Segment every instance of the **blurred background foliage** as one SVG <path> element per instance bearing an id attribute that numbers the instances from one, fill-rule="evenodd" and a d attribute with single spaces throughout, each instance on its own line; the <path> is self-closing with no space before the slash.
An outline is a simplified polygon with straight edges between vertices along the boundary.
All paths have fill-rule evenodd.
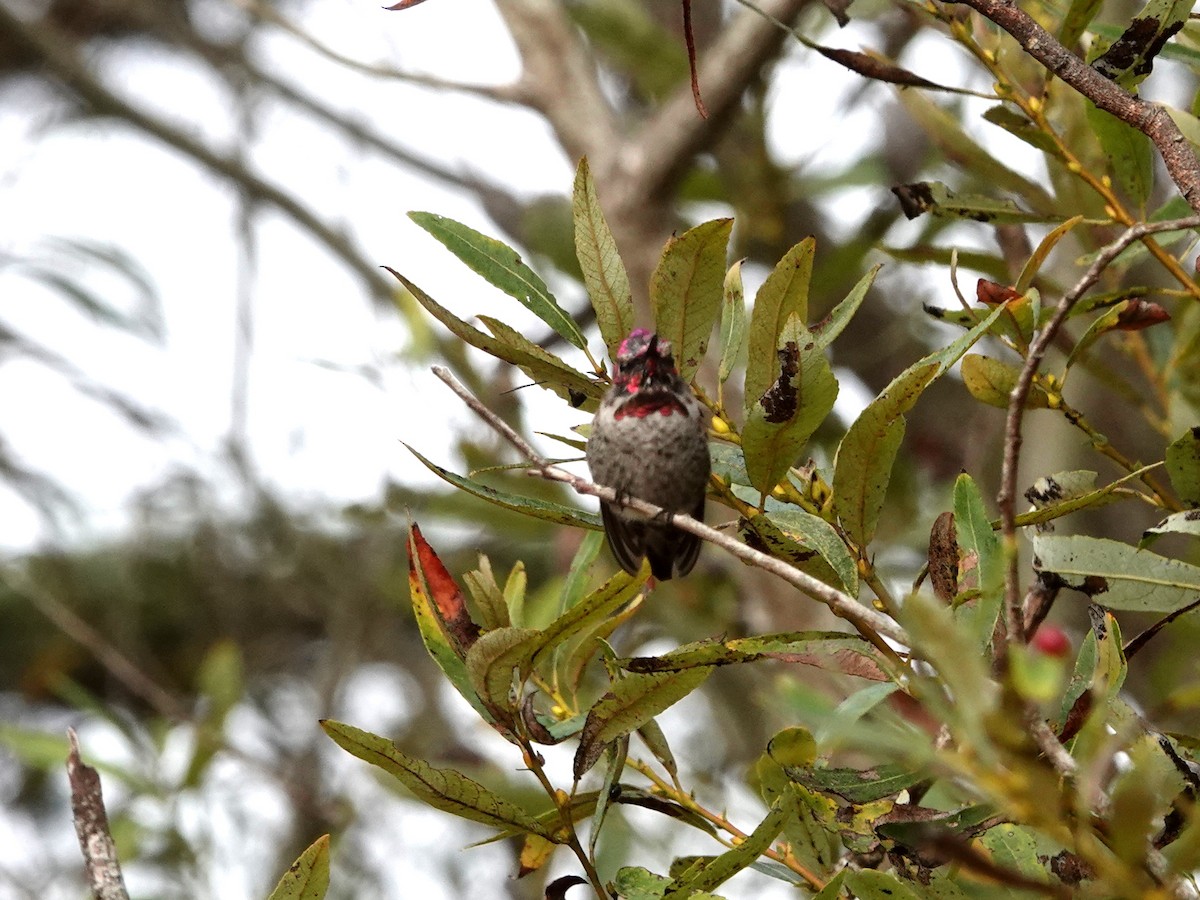
<path id="1" fill-rule="evenodd" d="M 909 223 L 888 188 L 928 178 L 987 193 L 996 187 L 980 159 L 1006 159 L 1063 212 L 1102 215 L 1103 203 L 1077 181 L 980 119 L 971 97 L 908 92 L 853 76 L 770 27 L 743 41 L 747 71 L 706 72 L 711 120 L 695 122 L 677 0 L 499 0 L 496 6 L 523 61 L 526 80 L 492 87 L 405 71 L 405 60 L 347 57 L 324 41 L 312 3 L 247 0 L 0 0 L 0 106 L 38 122 L 33 141 L 60 128 L 130 130 L 178 154 L 235 197 L 238 213 L 221 242 L 238 250 L 241 272 L 229 433 L 220 461 L 223 482 L 183 465 L 130 500 L 132 527 L 83 542 L 64 539 L 8 553 L 0 571 L 0 785 L 6 841 L 22 848 L 0 863 L 0 897 L 79 897 L 82 881 L 62 776 L 66 724 L 80 727 L 86 755 L 99 765 L 134 893 L 162 897 L 259 896 L 317 834 L 337 835 L 333 895 L 540 897 L 539 880 L 478 883 L 468 871 L 515 871 L 512 846 L 457 850 L 485 832 L 437 823 L 332 750 L 314 720 L 333 715 L 395 737 L 405 750 L 517 787 L 519 773 L 497 766 L 490 735 L 469 722 L 425 654 L 407 611 L 406 513 L 417 516 L 453 572 L 468 570 L 484 552 L 500 574 L 522 561 L 533 597 L 555 598 L 581 535 L 509 513 L 421 477 L 346 506 L 282 493 L 256 466 L 245 399 L 255 308 L 255 222 L 274 216 L 343 265 L 355 292 L 403 330 L 392 358 L 364 362 L 364 375 L 442 361 L 524 434 L 553 429 L 530 410 L 520 373 L 485 362 L 395 293 L 368 242 L 344 222 L 354 212 L 310 206 L 304 184 L 257 171 L 250 152 L 281 111 L 306 119 L 316 131 L 471 199 L 486 215 L 490 231 L 524 250 L 546 277 L 578 278 L 570 236 L 569 180 L 557 194 L 530 196 L 507 187 L 503 158 L 481 176 L 423 152 L 420 134 L 381 127 L 378 111 L 356 108 L 353 91 L 332 100 L 266 50 L 285 43 L 359 79 L 472 97 L 542 117 L 570 164 L 587 152 L 639 299 L 669 232 L 715 211 L 736 216 L 732 256 L 767 268 L 804 236 L 817 236 L 811 319 L 817 322 L 877 260 L 889 260 L 869 300 L 831 350 L 840 381 L 866 399 L 949 333 L 920 307 L 956 305 L 946 265 L 957 247 L 961 290 L 971 296 L 975 276 L 1011 283 L 1038 237 L 1023 225 L 996 226 L 928 216 Z M 959 471 L 970 471 L 988 497 L 996 488 L 1002 418 L 947 378 L 914 409 L 879 534 L 881 572 L 912 573 L 924 555 L 930 526 Z M 831 709 L 844 693 L 837 676 L 765 665 L 714 676 L 680 755 L 699 782 L 739 803 L 746 768 L 777 729 Z M 34 252 L 0 250 L 6 301 L 63 303 L 98 329 L 121 329 L 141 341 L 159 341 L 165 297 L 126 249 L 93 235 L 42 236 Z M 695 576 L 655 595 L 621 645 L 630 654 L 710 636 L 828 626 L 824 609 L 710 551 Z M 955 9 L 859 0 L 847 41 L 824 5 L 780 0 L 762 5 L 816 41 L 865 46 L 941 82 L 986 90 L 992 77 L 957 51 L 948 33 Z M 1165 730 L 1197 730 L 1196 626 L 1184 618 L 1161 635 L 1131 671 L 1127 690 Z M 227 150 L 184 108 L 161 111 L 116 77 L 123 55 L 143 52 L 202 72 L 221 86 L 242 127 Z M 176 429 L 173 413 L 99 381 L 48 342 L 28 339 L 0 307 L 0 365 L 42 367 L 155 440 Z M 1131 414 L 1143 385 L 1133 336 L 1103 356 L 1102 378 L 1127 384 L 1134 403 L 1088 405 L 1097 384 L 1075 383 L 1074 402 L 1132 458 L 1160 459 L 1164 441 Z M 52 472 L 14 450 L 0 421 L 0 473 L 12 502 L 32 503 L 48 523 L 88 514 Z M 1047 414 L 1031 420 L 1023 484 L 1044 473 L 1103 464 L 1063 421 Z M 694 0 L 699 58 L 723 51 L 734 21 L 758 20 L 740 6 Z M 808 165 L 787 152 L 789 134 L 853 129 L 856 149 L 837 164 Z M 1045 267 L 1038 283 L 1047 297 L 1073 282 L 1075 256 L 1101 244 L 1113 231 L 1089 225 Z M 462 431 L 443 465 L 472 472 L 507 460 L 490 434 Z M 1153 521 L 1122 506 L 1089 514 L 1087 533 L 1132 540 Z M 1081 105 L 1061 94 L 1058 121 L 1099 172 L 1106 164 L 1086 134 Z M 544 81 L 556 69 L 537 53 L 597 67 L 595 90 Z M 836 83 L 841 117 L 817 122 L 804 104 Z M 1196 94 L 1194 71 L 1165 61 L 1174 98 Z M 1061 601 L 1054 617 L 1077 636 L 1087 627 L 1083 606 Z M 423 27 L 416 12 L 379 15 L 378 29 Z M 402 436 L 424 452 L 421 437 L 449 427 L 433 416 Z M 674 852 L 671 835 L 640 830 L 629 841 Z M 656 164 L 643 181 L 625 171 L 635 150 Z M 827 463 L 838 435 L 820 432 L 810 452 Z M 1157 210 L 1174 191 L 1162 177 L 1142 207 Z M 1155 267 L 1121 274 L 1154 288 L 1166 282 Z M 1007 60 L 1019 80 L 1037 78 L 1036 67 L 1015 54 Z M 591 333 L 578 287 L 559 291 Z M 81 434 L 79 464 L 105 477 Z M 1180 310 L 1171 329 L 1194 329 L 1195 308 Z M 1114 2 L 1104 18 L 1124 22 L 1135 6 Z M 532 483 L 527 490 L 570 503 L 555 487 Z M 687 138 L 648 146 L 637 141 L 660 133 Z M 42 119 L 29 101 L 54 97 Z M 471 29 L 476 8 L 464 5 L 462 28 Z M 596 146 L 598 122 L 613 141 Z"/>

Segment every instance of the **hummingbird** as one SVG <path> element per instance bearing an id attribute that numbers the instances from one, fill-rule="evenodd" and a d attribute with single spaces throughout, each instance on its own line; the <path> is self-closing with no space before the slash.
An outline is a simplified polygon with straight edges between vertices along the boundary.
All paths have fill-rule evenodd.
<path id="1" fill-rule="evenodd" d="M 587 446 L 587 460 L 594 482 L 614 489 L 621 496 L 635 497 L 672 512 L 682 512 L 702 520 L 710 465 L 705 414 L 701 405 L 678 371 L 668 342 L 639 327 L 623 339 L 616 356 L 612 385 L 600 403 Z M 700 538 L 625 507 L 601 501 L 601 512 L 608 545 L 621 567 L 635 575 L 645 557 L 655 578 L 661 581 L 690 572 L 700 552 Z"/>

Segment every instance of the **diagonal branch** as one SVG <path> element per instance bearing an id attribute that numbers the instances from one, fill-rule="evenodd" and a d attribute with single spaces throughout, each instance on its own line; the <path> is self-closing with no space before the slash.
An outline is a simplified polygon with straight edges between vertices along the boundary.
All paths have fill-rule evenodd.
<path id="1" fill-rule="evenodd" d="M 784 562 L 754 549 L 685 514 L 668 512 L 654 505 L 636 498 L 620 496 L 611 488 L 594 484 L 551 463 L 543 457 L 521 436 L 474 396 L 443 366 L 434 366 L 432 371 L 458 395 L 466 404 L 521 453 L 543 477 L 570 485 L 577 493 L 620 504 L 650 516 L 656 517 L 718 546 L 747 563 L 766 570 L 828 606 L 835 615 L 848 621 L 883 652 L 895 660 L 895 651 L 881 640 L 880 635 L 908 646 L 909 639 L 903 630 L 890 618 Z"/>
<path id="2" fill-rule="evenodd" d="M 391 285 L 380 275 L 377 267 L 360 254 L 346 235 L 336 230 L 296 198 L 249 170 L 237 158 L 219 153 L 181 128 L 171 125 L 123 99 L 103 85 L 81 59 L 71 44 L 46 23 L 31 24 L 13 13 L 0 2 L 0 31 L 17 45 L 40 59 L 50 74 L 57 78 L 96 113 L 121 119 L 159 141 L 185 154 L 232 183 L 250 198 L 273 206 L 312 236 L 358 275 L 372 295 L 381 299 L 391 297 Z"/>
<path id="3" fill-rule="evenodd" d="M 99 774 L 95 768 L 84 763 L 81 757 L 78 737 L 74 729 L 68 729 L 69 749 L 67 768 L 74 824 L 85 862 L 87 882 L 96 900 L 129 900 L 103 800 Z"/>
<path id="4" fill-rule="evenodd" d="M 1058 77 L 1100 108 L 1147 135 L 1158 149 L 1169 174 L 1192 209 L 1200 214 L 1200 160 L 1171 117 L 1163 107 L 1134 96 L 1084 62 L 1010 0 L 949 0 L 968 6 L 987 18 L 1015 38 L 1022 48 Z"/>
<path id="5" fill-rule="evenodd" d="M 1022 369 L 1010 395 L 1005 427 L 1001 485 L 997 500 L 1001 521 L 1001 530 L 1007 554 L 1007 568 L 1005 586 L 1005 622 L 1008 642 L 1022 642 L 1026 633 L 1019 591 L 1019 565 L 1016 550 L 1015 506 L 1017 491 L 1017 473 L 1022 442 L 1022 423 L 1025 406 L 1036 373 L 1047 351 L 1073 307 L 1098 280 L 1105 269 L 1129 246 L 1149 234 L 1191 228 L 1200 228 L 1200 215 L 1182 219 L 1152 223 L 1139 223 L 1129 228 L 1115 240 L 1103 247 L 1083 276 L 1060 300 L 1052 317 L 1031 343 Z"/>

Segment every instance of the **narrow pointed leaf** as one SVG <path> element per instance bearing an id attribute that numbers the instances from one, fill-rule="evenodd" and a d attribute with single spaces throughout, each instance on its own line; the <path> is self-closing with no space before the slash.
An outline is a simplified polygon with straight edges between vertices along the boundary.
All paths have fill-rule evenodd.
<path id="1" fill-rule="evenodd" d="M 812 434 L 831 412 L 838 393 L 838 383 L 827 360 L 797 315 L 792 314 L 779 335 L 779 346 L 772 351 L 773 379 L 750 405 L 742 436 L 743 452 L 750 481 L 763 494 L 769 493 L 792 466 Z"/>
<path id="2" fill-rule="evenodd" d="M 745 379 L 746 408 L 749 413 L 754 403 L 763 396 L 779 375 L 779 365 L 775 357 L 785 327 L 794 315 L 802 329 L 807 330 L 808 310 L 808 294 L 815 252 L 815 240 L 810 237 L 792 247 L 774 268 L 757 292 L 750 319 L 747 369 Z"/>
<path id="3" fill-rule="evenodd" d="M 501 507 L 553 523 L 599 530 L 603 528 L 598 515 L 549 501 L 508 493 L 454 473 L 433 463 L 411 447 L 404 445 L 425 466 L 452 485 Z"/>
<path id="4" fill-rule="evenodd" d="M 572 375 L 559 371 L 546 371 L 546 360 L 512 346 L 477 329 L 455 316 L 407 278 L 395 270 L 388 268 L 389 272 L 400 281 L 412 296 L 429 312 L 455 335 L 467 343 L 495 357 L 520 367 L 544 373 L 544 378 L 538 380 L 538 384 L 554 391 L 577 407 L 594 410 L 604 390 L 603 386 L 576 372 Z"/>
<path id="5" fill-rule="evenodd" d="M 1041 185 L 1004 164 L 994 154 L 967 135 L 960 120 L 920 91 L 904 91 L 897 94 L 901 102 L 934 143 L 949 157 L 981 182 L 1023 197 L 1038 212 L 1055 210 L 1057 206 L 1054 200 Z"/>
<path id="6" fill-rule="evenodd" d="M 634 326 L 634 311 L 629 280 L 623 263 L 617 251 L 615 240 L 601 208 L 586 157 L 582 157 L 578 166 L 574 184 L 572 208 L 573 213 L 575 246 L 586 287 L 602 336 L 611 357 L 615 356 L 621 342 Z"/>
<path id="7" fill-rule="evenodd" d="M 1081 214 L 1069 219 L 1053 229 L 1044 237 L 1025 264 L 1017 280 L 1013 286 L 1015 292 L 1023 295 L 1029 290 L 1042 266 L 1050 253 L 1069 232 L 1085 218 Z"/>
<path id="8" fill-rule="evenodd" d="M 583 406 L 585 398 L 598 399 L 604 392 L 603 385 L 573 368 L 558 356 L 544 349 L 504 322 L 490 316 L 480 315 L 480 319 L 496 339 L 513 349 L 514 353 L 528 357 L 532 362 L 519 366 L 535 383 L 555 389 L 560 387 L 566 390 L 565 394 L 559 390 L 554 391 L 569 401 L 576 408 Z"/>
<path id="9" fill-rule="evenodd" d="M 846 297 L 835 306 L 828 316 L 811 328 L 818 349 L 824 349 L 845 329 L 865 299 L 882 265 L 877 263 L 859 280 Z"/>
<path id="10" fill-rule="evenodd" d="M 805 786 L 822 793 L 835 794 L 852 803 L 865 803 L 893 796 L 927 778 L 928 773 L 897 764 L 885 764 L 866 769 L 797 767 L 785 766 L 785 770 L 790 778 Z"/>
<path id="11" fill-rule="evenodd" d="M 1096 58 L 1089 58 L 1090 65 L 1103 75 L 1115 81 L 1127 90 L 1134 90 L 1152 71 L 1154 60 L 1172 36 L 1180 30 L 1187 21 L 1193 5 L 1192 0 L 1148 0 L 1121 35 Z"/>
<path id="12" fill-rule="evenodd" d="M 706 679 L 713 669 L 705 667 L 689 669 L 677 672 L 649 674 L 630 674 L 613 684 L 611 689 L 589 710 L 575 758 L 575 777 L 578 781 L 594 764 L 605 747 L 613 741 L 630 733 L 690 693 Z"/>
<path id="13" fill-rule="evenodd" d="M 722 384 L 727 381 L 739 359 L 746 342 L 746 319 L 743 282 L 741 274 L 742 260 L 737 260 L 730 268 L 725 277 L 720 331 L 721 349 L 719 368 L 719 380 Z"/>
<path id="14" fill-rule="evenodd" d="M 488 630 L 507 627 L 511 624 L 508 606 L 492 571 L 490 561 L 486 556 L 480 555 L 478 569 L 464 575 L 463 580 L 478 608 L 483 627 Z"/>
<path id="15" fill-rule="evenodd" d="M 696 873 L 684 879 L 675 881 L 665 893 L 664 898 L 685 898 L 693 896 L 696 891 L 710 891 L 752 864 L 771 846 L 781 833 L 788 818 L 795 813 L 795 798 L 791 792 L 786 792 L 776 799 L 768 813 L 761 823 L 735 847 L 711 860 Z"/>
<path id="16" fill-rule="evenodd" d="M 402 783 L 410 792 L 430 806 L 466 819 L 501 829 L 510 829 L 540 835 L 554 841 L 555 836 L 542 822 L 519 806 L 453 769 L 436 767 L 401 751 L 392 741 L 346 724 L 330 720 L 321 720 L 321 726 L 332 739 L 351 754 L 382 769 Z"/>
<path id="17" fill-rule="evenodd" d="M 679 372 L 689 382 L 697 370 L 704 355 L 711 332 L 719 317 L 722 304 L 726 251 L 733 220 L 726 218 L 703 223 L 670 240 L 651 278 L 650 296 L 658 336 L 670 341 Z"/>
<path id="18" fill-rule="evenodd" d="M 953 191 L 942 182 L 918 182 L 891 187 L 896 196 L 906 217 L 912 220 L 926 213 L 941 218 L 963 219 L 994 224 L 1009 224 L 1060 221 L 1062 217 L 1024 210 L 1016 202 L 1009 199 L 974 193 Z"/>
<path id="19" fill-rule="evenodd" d="M 469 267 L 492 284 L 517 300 L 566 340 L 580 349 L 586 349 L 586 342 L 574 321 L 559 305 L 541 278 L 523 262 L 516 251 L 502 242 L 478 232 L 459 222 L 428 212 L 409 212 L 409 218 L 441 242 Z"/>
<path id="20" fill-rule="evenodd" d="M 970 608 L 959 607 L 958 614 L 975 636 L 977 647 L 983 651 L 990 643 L 1003 600 L 1003 556 L 999 539 L 992 527 L 978 486 L 969 475 L 961 474 L 956 481 L 954 489 L 954 515 L 958 545 L 964 557 L 964 566 L 969 561 L 973 562 L 974 583 L 981 594 Z"/>
<path id="21" fill-rule="evenodd" d="M 282 877 L 267 900 L 323 900 L 328 889 L 330 874 L 329 834 L 325 834 L 319 838 L 305 850 Z"/>
<path id="22" fill-rule="evenodd" d="M 684 645 L 673 651 L 656 657 L 636 657 L 618 661 L 632 672 L 655 672 L 678 671 L 689 668 L 740 664 L 762 660 L 774 660 L 794 664 L 802 664 L 876 681 L 887 681 L 889 677 L 884 670 L 873 647 L 861 637 L 840 632 L 805 631 L 765 635 L 721 641 L 709 640 Z"/>
<path id="23" fill-rule="evenodd" d="M 834 489 L 834 508 L 847 535 L 861 547 L 867 546 L 873 537 L 905 426 L 904 414 L 913 406 L 925 388 L 957 361 L 991 326 L 1005 308 L 1000 306 L 958 339 L 914 364 L 894 379 L 854 422 L 840 443 L 835 460 Z"/>

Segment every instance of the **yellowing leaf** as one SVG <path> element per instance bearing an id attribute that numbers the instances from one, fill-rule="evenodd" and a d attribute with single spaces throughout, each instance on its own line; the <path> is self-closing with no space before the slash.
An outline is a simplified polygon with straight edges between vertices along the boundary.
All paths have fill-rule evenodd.
<path id="1" fill-rule="evenodd" d="M 585 285 L 603 338 L 611 356 L 615 356 L 621 342 L 634 326 L 634 311 L 628 275 L 617 251 L 615 240 L 602 211 L 586 157 L 580 159 L 575 178 L 572 205 L 576 253 L 584 276 Z"/>
<path id="2" fill-rule="evenodd" d="M 693 377 L 704 355 L 711 332 L 720 314 L 722 302 L 726 251 L 733 220 L 726 218 L 703 223 L 669 240 L 651 279 L 650 296 L 658 337 L 670 341 L 679 372 L 686 381 Z"/>
<path id="3" fill-rule="evenodd" d="M 330 876 L 329 835 L 325 834 L 319 838 L 305 850 L 282 877 L 267 900 L 322 900 L 326 895 Z"/>

